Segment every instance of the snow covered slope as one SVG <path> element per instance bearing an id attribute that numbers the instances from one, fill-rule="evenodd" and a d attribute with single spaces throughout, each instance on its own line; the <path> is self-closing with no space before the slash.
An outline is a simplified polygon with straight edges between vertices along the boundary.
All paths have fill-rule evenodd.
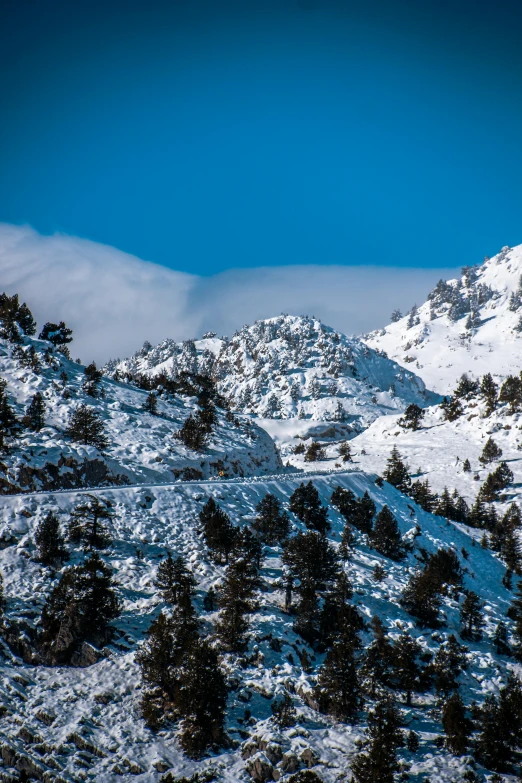
<path id="1" fill-rule="evenodd" d="M 427 301 L 415 311 L 388 326 L 365 337 L 365 342 L 373 348 L 383 350 L 394 360 L 420 375 L 428 387 L 446 395 L 454 388 L 459 377 L 464 373 L 477 377 L 489 372 L 500 378 L 522 370 L 522 289 L 520 284 L 522 272 L 522 244 L 512 249 L 505 247 L 495 256 L 479 266 L 464 268 L 461 279 L 438 284 Z"/>
<path id="2" fill-rule="evenodd" d="M 194 343 L 187 342 L 180 346 L 169 339 L 152 349 L 148 344 L 132 358 L 108 363 L 106 370 L 109 375 L 129 373 L 155 374 L 164 372 L 175 377 L 181 370 L 211 372 L 218 384 L 219 391 L 227 398 L 234 409 L 270 420 L 289 420 L 288 432 L 307 430 L 328 437 L 346 437 L 361 431 L 378 416 L 394 411 L 401 411 L 412 401 L 423 407 L 438 400 L 437 396 L 427 390 L 419 377 L 354 338 L 348 338 L 313 318 L 282 315 L 244 327 L 229 340 L 210 336 Z"/>
<path id="3" fill-rule="evenodd" d="M 37 372 L 26 366 L 15 356 L 15 345 L 0 339 L 0 375 L 7 383 L 6 394 L 20 422 L 35 393 L 41 392 L 46 408 L 44 428 L 37 432 L 24 428 L 10 440 L 8 452 L 0 458 L 0 488 L 5 492 L 117 483 L 123 480 L 134 483 L 171 481 L 188 469 L 197 470 L 201 477 L 215 476 L 254 475 L 276 472 L 281 466 L 280 457 L 266 432 L 241 416 L 227 417 L 225 411 L 218 409 L 218 421 L 207 447 L 201 454 L 186 448 L 174 435 L 190 414 L 197 410 L 196 398 L 181 395 L 167 399 L 158 397 L 158 415 L 152 415 L 142 409 L 148 393 L 133 386 L 104 378 L 100 384 L 101 396 L 91 397 L 84 390 L 84 368 L 55 352 L 48 363 L 44 358 L 45 350 L 50 348 L 49 343 L 26 337 L 24 351 L 35 347 L 41 369 Z M 103 455 L 97 448 L 73 442 L 65 433 L 71 412 L 80 404 L 86 404 L 98 413 L 103 422 L 109 444 Z"/>
<path id="4" fill-rule="evenodd" d="M 207 498 L 212 495 L 236 524 L 244 525 L 255 515 L 255 506 L 267 491 L 274 494 L 286 505 L 300 478 L 284 476 L 204 483 L 95 490 L 98 496 L 111 501 L 116 514 L 112 527 L 113 543 L 102 557 L 114 570 L 123 608 L 114 642 L 98 662 L 86 668 L 30 666 L 13 657 L 4 644 L 0 649 L 0 743 L 4 780 L 18 780 L 12 765 L 35 771 L 39 780 L 68 782 L 86 780 L 108 783 L 119 780 L 153 783 L 160 780 L 160 771 L 172 770 L 174 778 L 213 768 L 216 780 L 231 783 L 251 780 L 246 767 L 258 758 L 267 762 L 275 780 L 282 776 L 282 759 L 294 757 L 301 770 L 309 764 L 325 783 L 351 779 L 349 770 L 365 728 L 364 714 L 352 725 L 338 722 L 312 709 L 311 690 L 324 655 L 313 652 L 292 629 L 293 617 L 284 611 L 280 549 L 267 547 L 261 575 L 263 585 L 258 610 L 249 617 L 251 640 L 244 656 L 224 655 L 222 661 L 230 685 L 226 728 L 233 746 L 198 762 L 188 761 L 179 748 L 175 723 L 155 734 L 146 728 L 139 714 L 140 678 L 134 654 L 152 620 L 164 606 L 153 584 L 157 566 L 166 549 L 185 556 L 198 582 L 196 602 L 205 634 L 212 635 L 217 616 L 203 609 L 203 595 L 223 576 L 223 568 L 212 564 L 198 531 L 197 515 Z M 514 664 L 495 654 L 491 639 L 496 624 L 505 614 L 511 595 L 502 585 L 503 565 L 461 529 L 422 511 L 388 485 L 378 489 L 371 476 L 356 471 L 330 476 L 312 476 L 323 503 L 328 504 L 335 485 L 352 489 L 358 496 L 369 490 L 379 509 L 385 503 L 394 511 L 402 532 L 414 542 L 414 550 L 403 563 L 393 562 L 369 549 L 360 534 L 353 555 L 343 566 L 355 588 L 354 600 L 367 621 L 378 613 L 394 639 L 406 628 L 428 650 L 434 652 L 449 633 L 459 633 L 459 604 L 453 592 L 442 599 L 446 626 L 435 632 L 418 628 L 399 605 L 400 594 L 423 549 L 430 552 L 451 546 L 465 565 L 465 586 L 477 592 L 485 602 L 486 625 L 483 640 L 468 642 L 470 667 L 460 678 L 463 700 L 482 702 L 486 694 L 496 691 Z M 59 575 L 34 562 L 34 530 L 48 510 L 56 511 L 63 525 L 82 495 L 80 491 L 3 498 L 0 539 L 8 543 L 0 552 L 0 567 L 5 577 L 6 615 L 34 623 L 46 597 Z M 443 783 L 461 779 L 469 757 L 452 755 L 434 742 L 442 727 L 433 690 L 413 695 L 412 706 L 400 703 L 406 728 L 417 733 L 421 744 L 416 754 L 400 748 L 399 756 L 411 773 L 411 780 Z M 299 715 L 297 726 L 278 730 L 271 719 L 271 699 L 287 689 Z M 331 542 L 338 547 L 344 521 L 330 505 Z M 372 575 L 378 563 L 385 569 L 383 581 L 376 581 Z M 306 650 L 311 664 L 303 669 L 300 660 Z M 411 539 L 412 527 L 418 523 L 421 535 Z M 369 627 L 363 634 L 365 647 L 372 639 Z M 256 747 L 269 748 L 249 757 Z M 294 517 L 294 530 L 303 528 Z M 77 551 L 71 562 L 82 559 Z"/>

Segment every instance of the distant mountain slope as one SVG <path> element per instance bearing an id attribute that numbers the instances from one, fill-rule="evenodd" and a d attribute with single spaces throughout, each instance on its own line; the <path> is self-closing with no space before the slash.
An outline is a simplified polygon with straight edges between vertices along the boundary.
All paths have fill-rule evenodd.
<path id="1" fill-rule="evenodd" d="M 142 373 L 152 375 L 163 372 L 175 377 L 182 370 L 210 372 L 217 382 L 219 390 L 228 400 L 233 409 L 267 419 L 294 420 L 298 431 L 308 428 L 332 432 L 338 436 L 360 432 L 379 416 L 394 411 L 402 411 L 410 403 L 414 402 L 424 407 L 438 400 L 437 396 L 427 390 L 421 379 L 355 338 L 348 338 L 313 318 L 282 315 L 244 327 L 229 340 L 210 336 L 194 343 L 187 342 L 180 345 L 169 339 L 153 348 L 148 344 L 132 358 L 110 362 L 105 369 L 107 374 Z M 329 427 L 317 427 L 319 422 L 330 422 Z"/>
<path id="2" fill-rule="evenodd" d="M 196 398 L 182 395 L 157 398 L 157 416 L 145 411 L 143 407 L 148 393 L 133 386 L 105 378 L 100 382 L 98 397 L 89 396 L 84 389 L 85 369 L 58 352 L 51 353 L 47 362 L 43 355 L 53 347 L 44 341 L 26 337 L 21 350 L 25 352 L 34 347 L 41 368 L 36 372 L 23 364 L 17 356 L 15 344 L 0 339 L 0 375 L 7 383 L 5 394 L 20 424 L 34 395 L 40 391 L 45 405 L 45 426 L 37 432 L 24 426 L 7 441 L 7 453 L 0 455 L 0 492 L 22 491 L 126 482 L 134 483 L 171 481 L 177 476 L 195 474 L 204 477 L 220 474 L 226 476 L 274 473 L 282 466 L 273 443 L 265 431 L 250 422 L 217 409 L 217 421 L 207 447 L 201 453 L 188 449 L 174 435 L 189 416 L 198 410 Z M 100 416 L 109 444 L 102 452 L 93 446 L 75 442 L 65 434 L 70 415 L 81 404 L 85 404 Z"/>
<path id="3" fill-rule="evenodd" d="M 506 246 L 496 255 L 479 266 L 464 268 L 461 279 L 445 282 L 440 282 L 423 305 L 382 330 L 373 332 L 364 338 L 367 345 L 384 351 L 398 363 L 418 373 L 429 387 L 442 394 L 449 393 L 464 372 L 477 377 L 489 372 L 499 377 L 522 371 L 522 244 L 512 249 Z"/>

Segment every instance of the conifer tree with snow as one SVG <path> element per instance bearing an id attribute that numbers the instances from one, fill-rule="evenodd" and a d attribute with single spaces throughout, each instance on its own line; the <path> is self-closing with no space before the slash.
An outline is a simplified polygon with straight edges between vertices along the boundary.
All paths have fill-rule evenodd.
<path id="1" fill-rule="evenodd" d="M 445 745 L 454 754 L 460 756 L 466 753 L 469 745 L 473 729 L 473 724 L 467 715 L 465 706 L 460 693 L 455 692 L 443 703 L 441 720 L 445 735 Z"/>
<path id="2" fill-rule="evenodd" d="M 84 392 L 91 397 L 96 398 L 100 396 L 100 391 L 99 386 L 103 378 L 103 374 L 97 367 L 94 361 L 84 368 L 84 379 L 82 387 Z"/>
<path id="3" fill-rule="evenodd" d="M 330 528 L 328 517 L 328 509 L 321 504 L 318 492 L 310 480 L 307 484 L 301 483 L 299 487 L 294 491 L 290 498 L 289 508 L 297 517 L 300 521 L 304 523 L 309 530 L 315 530 L 325 535 Z"/>
<path id="4" fill-rule="evenodd" d="M 362 647 L 359 635 L 364 628 L 364 621 L 358 609 L 350 602 L 353 595 L 353 587 L 346 573 L 342 569 L 325 594 L 321 611 L 320 624 L 320 644 L 327 648 L 342 637 L 345 643 L 354 650 Z"/>
<path id="5" fill-rule="evenodd" d="M 316 441 L 312 441 L 305 453 L 304 460 L 306 462 L 313 462 L 320 461 L 326 459 L 326 452 L 325 448 L 321 446 L 321 444 Z"/>
<path id="6" fill-rule="evenodd" d="M 401 603 L 406 610 L 419 621 L 420 625 L 435 628 L 439 626 L 439 613 L 441 605 L 441 599 L 438 587 L 434 582 L 428 569 L 417 569 L 410 577 L 403 591 L 401 598 Z"/>
<path id="7" fill-rule="evenodd" d="M 271 493 L 267 493 L 264 498 L 260 501 L 256 507 L 257 516 L 255 521 L 252 526 L 255 532 L 263 542 L 271 546 L 283 541 L 288 537 L 290 526 L 290 519 L 287 513 L 282 509 L 280 501 Z"/>
<path id="8" fill-rule="evenodd" d="M 467 458 L 463 461 L 462 465 L 463 471 L 466 472 L 471 472 L 471 466 L 470 462 L 468 458 Z"/>
<path id="9" fill-rule="evenodd" d="M 502 450 L 490 436 L 486 443 L 480 456 L 479 457 L 479 461 L 484 465 L 488 464 L 497 460 L 502 456 Z"/>
<path id="10" fill-rule="evenodd" d="M 278 728 L 289 728 L 297 723 L 297 713 L 290 696 L 286 690 L 278 699 L 274 699 L 271 705 L 272 719 Z"/>
<path id="11" fill-rule="evenodd" d="M 401 715 L 390 695 L 386 695 L 376 703 L 375 708 L 368 713 L 368 728 L 366 734 L 366 738 L 368 745 L 367 751 L 358 755 L 352 764 L 352 771 L 354 775 L 354 783 L 394 783 L 394 773 L 398 770 L 397 749 L 404 744 L 404 735 L 400 728 L 401 722 Z"/>
<path id="12" fill-rule="evenodd" d="M 287 566 L 294 581 L 298 581 L 302 584 L 311 583 L 315 590 L 323 590 L 338 577 L 338 559 L 335 549 L 325 538 L 315 531 L 308 531 L 304 533 L 299 533 L 287 541 L 284 548 L 282 558 L 283 564 Z"/>
<path id="13" fill-rule="evenodd" d="M 394 446 L 390 455 L 387 461 L 386 467 L 383 473 L 383 478 L 403 493 L 407 493 L 411 484 L 411 479 L 408 466 L 403 460 L 396 446 Z"/>
<path id="14" fill-rule="evenodd" d="M 158 406 L 157 395 L 151 391 L 147 397 L 143 406 L 143 410 L 144 410 L 152 415 L 157 415 L 158 411 Z"/>
<path id="15" fill-rule="evenodd" d="M 361 674 L 363 686 L 373 699 L 374 699 L 378 688 L 390 686 L 393 662 L 393 648 L 386 634 L 385 628 L 380 618 L 376 615 L 372 617 L 371 624 L 374 639 L 366 648 L 361 668 Z"/>
<path id="16" fill-rule="evenodd" d="M 403 416 L 398 420 L 397 424 L 405 429 L 409 429 L 413 431 L 416 431 L 420 429 L 421 422 L 425 414 L 424 410 L 414 403 L 411 403 L 406 409 Z"/>
<path id="17" fill-rule="evenodd" d="M 460 611 L 460 619 L 462 627 L 461 634 L 462 638 L 472 640 L 479 640 L 482 636 L 482 628 L 485 623 L 483 615 L 483 605 L 478 595 L 472 591 L 465 591 L 464 598 Z"/>
<path id="18" fill-rule="evenodd" d="M 233 558 L 226 570 L 225 578 L 220 588 L 218 596 L 218 605 L 220 609 L 216 632 L 222 647 L 228 652 L 241 652 L 246 649 L 248 642 L 247 635 L 248 623 L 245 616 L 254 610 L 253 599 L 257 584 L 257 570 L 254 563 L 242 556 Z"/>
<path id="19" fill-rule="evenodd" d="M 394 560 L 400 560 L 404 558 L 405 554 L 405 549 L 400 531 L 396 519 L 386 504 L 377 515 L 374 522 L 373 528 L 369 535 L 369 542 L 372 547 L 381 554 Z"/>
<path id="20" fill-rule="evenodd" d="M 61 562 L 68 559 L 69 555 L 65 546 L 65 540 L 61 533 L 58 517 L 50 510 L 43 519 L 38 524 L 35 531 L 35 542 L 37 550 L 37 559 L 45 565 L 54 566 Z"/>
<path id="21" fill-rule="evenodd" d="M 397 322 L 402 319 L 402 314 L 400 310 L 398 309 L 394 309 L 390 317 L 391 322 L 393 323 Z"/>
<path id="22" fill-rule="evenodd" d="M 512 413 L 519 411 L 522 405 L 522 380 L 517 376 L 511 376 L 511 375 L 506 378 L 501 387 L 498 398 L 499 402 L 507 404 L 509 407 L 509 412 Z"/>
<path id="23" fill-rule="evenodd" d="M 342 462 L 351 462 L 352 460 L 351 448 L 348 442 L 344 441 L 339 445 L 338 452 L 339 456 L 342 457 Z"/>
<path id="24" fill-rule="evenodd" d="M 101 451 L 106 450 L 109 445 L 109 440 L 106 435 L 105 431 L 105 427 L 100 415 L 94 408 L 81 403 L 70 414 L 68 426 L 64 433 L 73 441 L 81 444 L 93 446 Z"/>
<path id="25" fill-rule="evenodd" d="M 322 666 L 319 670 L 315 695 L 321 712 L 331 715 L 337 720 L 345 722 L 353 722 L 362 707 L 363 702 L 353 647 L 347 638 L 342 636 L 339 640 L 335 642 L 329 651 Z"/>
<path id="26" fill-rule="evenodd" d="M 68 539 L 75 543 L 82 543 L 88 549 L 105 549 L 111 542 L 111 536 L 105 523 L 111 521 L 114 516 L 114 510 L 108 502 L 99 499 L 95 495 L 89 494 L 86 502 L 81 502 L 72 510 L 68 531 Z"/>
<path id="27" fill-rule="evenodd" d="M 189 570 L 183 557 L 179 555 L 175 560 L 172 555 L 169 551 L 165 560 L 161 561 L 158 567 L 154 584 L 158 589 L 166 603 L 174 605 L 179 604 L 182 599 L 192 596 L 196 585 L 196 579 L 190 570 Z"/>
<path id="28" fill-rule="evenodd" d="M 175 433 L 175 437 L 183 443 L 187 448 L 197 452 L 202 452 L 206 447 L 208 440 L 208 430 L 199 415 L 190 414 L 185 421 L 181 428 Z"/>
<path id="29" fill-rule="evenodd" d="M 450 398 L 444 397 L 440 405 L 443 415 L 444 420 L 451 422 L 456 420 L 463 415 L 464 411 L 462 404 L 457 396 L 451 396 Z"/>
<path id="30" fill-rule="evenodd" d="M 458 642 L 454 634 L 451 634 L 445 642 L 439 646 L 434 659 L 431 665 L 436 693 L 440 696 L 446 698 L 459 687 L 458 679 L 461 673 L 467 670 L 469 666 L 467 654 L 470 650 Z"/>
<path id="31" fill-rule="evenodd" d="M 43 396 L 40 392 L 36 392 L 26 410 L 26 413 L 24 419 L 24 424 L 30 429 L 39 432 L 45 425 L 45 419 L 46 405 Z"/>
<path id="32" fill-rule="evenodd" d="M 522 581 L 519 581 L 515 589 L 515 596 L 508 609 L 507 616 L 514 621 L 513 636 L 515 640 L 514 651 L 517 660 L 522 661 Z"/>
<path id="33" fill-rule="evenodd" d="M 89 641 L 99 646 L 106 641 L 109 623 L 119 616 L 120 610 L 120 603 L 116 594 L 111 569 L 101 559 L 97 553 L 92 553 L 82 564 L 67 568 L 47 599 L 42 611 L 39 642 L 42 658 L 51 665 L 69 664 L 74 653 L 83 641 Z"/>
<path id="34" fill-rule="evenodd" d="M 39 339 L 50 342 L 56 349 L 67 357 L 69 357 L 68 343 L 72 342 L 72 330 L 67 327 L 65 323 L 62 321 L 57 324 L 50 322 L 45 323 L 39 335 Z"/>
<path id="35" fill-rule="evenodd" d="M 424 690 L 422 676 L 421 661 L 422 649 L 421 645 L 406 632 L 403 632 L 393 644 L 392 649 L 392 668 L 391 673 L 393 686 L 406 693 L 406 704 L 411 707 L 411 700 L 412 692 Z"/>
<path id="36" fill-rule="evenodd" d="M 235 537 L 237 533 L 236 529 L 232 524 L 228 515 L 216 503 L 211 496 L 199 514 L 199 517 L 206 543 L 213 557 L 217 563 L 223 563 L 228 564 L 230 554 L 234 544 Z"/>
<path id="37" fill-rule="evenodd" d="M 511 655 L 511 648 L 509 642 L 508 629 L 506 625 L 502 620 L 497 624 L 492 640 L 497 654 L 502 655 Z"/>
<path id="38" fill-rule="evenodd" d="M 496 409 L 498 402 L 498 387 L 490 373 L 486 373 L 482 378 L 480 386 L 480 392 L 486 402 L 486 415 L 490 415 Z"/>
<path id="39" fill-rule="evenodd" d="M 9 401 L 7 394 L 7 383 L 4 378 L 0 378 L 0 451 L 6 450 L 7 446 L 6 439 L 14 436 L 17 432 L 19 428 L 19 424 L 17 420 L 13 409 Z"/>
<path id="40" fill-rule="evenodd" d="M 486 503 L 490 503 L 499 500 L 499 493 L 508 487 L 513 483 L 514 479 L 513 473 L 508 466 L 506 462 L 501 462 L 495 470 L 487 476 L 479 491 L 478 499 Z"/>
<path id="41" fill-rule="evenodd" d="M 471 379 L 465 372 L 461 377 L 457 386 L 454 392 L 454 396 L 461 399 L 469 399 L 476 395 L 479 389 L 479 385 L 478 381 Z"/>

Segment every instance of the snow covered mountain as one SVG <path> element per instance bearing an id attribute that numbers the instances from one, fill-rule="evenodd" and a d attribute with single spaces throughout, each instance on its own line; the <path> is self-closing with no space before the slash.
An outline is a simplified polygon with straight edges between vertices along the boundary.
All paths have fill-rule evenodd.
<path id="1" fill-rule="evenodd" d="M 478 377 L 490 372 L 499 378 L 522 370 L 522 244 L 514 248 L 505 247 L 495 256 L 478 266 L 464 268 L 460 280 L 440 281 L 423 305 L 414 309 L 385 328 L 367 335 L 364 340 L 371 348 L 382 350 L 395 361 L 419 374 L 428 387 L 442 394 L 450 393 L 463 373 Z"/>
<path id="2" fill-rule="evenodd" d="M 111 361 L 104 370 L 109 375 L 119 377 L 126 373 L 153 375 L 164 373 L 174 378 L 182 371 L 209 372 L 215 378 L 220 393 L 224 395 L 234 410 L 252 414 L 261 419 L 271 433 L 311 432 L 324 437 L 348 437 L 363 430 L 378 416 L 395 411 L 401 411 L 412 402 L 425 406 L 437 401 L 438 397 L 427 390 L 421 379 L 355 338 L 348 338 L 313 318 L 283 315 L 243 327 L 230 339 L 208 336 L 201 340 L 180 345 L 169 339 L 153 348 L 148 344 L 130 359 Z M 271 425 L 271 420 L 289 422 L 279 427 Z"/>

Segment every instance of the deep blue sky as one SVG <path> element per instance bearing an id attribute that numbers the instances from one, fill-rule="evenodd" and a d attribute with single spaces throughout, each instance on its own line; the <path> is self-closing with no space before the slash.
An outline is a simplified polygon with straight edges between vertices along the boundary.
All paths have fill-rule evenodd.
<path id="1" fill-rule="evenodd" d="M 62 232 L 96 240 L 177 269 L 208 275 L 227 268 L 302 263 L 378 264 L 435 267 L 475 263 L 505 244 L 522 243 L 522 50 L 519 39 L 522 11 L 514 2 L 399 0 L 303 0 L 143 2 L 14 0 L 0 19 L 0 221 L 30 224 L 42 233 Z"/>

